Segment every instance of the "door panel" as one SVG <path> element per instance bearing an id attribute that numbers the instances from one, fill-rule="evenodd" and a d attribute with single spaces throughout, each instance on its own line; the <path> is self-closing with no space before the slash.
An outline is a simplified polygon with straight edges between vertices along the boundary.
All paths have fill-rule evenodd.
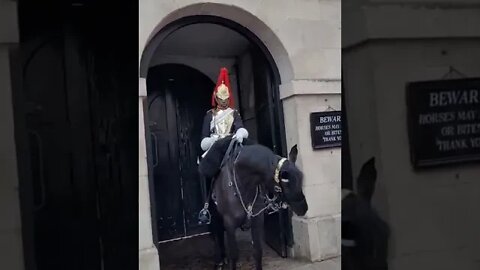
<path id="1" fill-rule="evenodd" d="M 353 182 L 351 162 L 351 157 L 350 153 L 348 125 L 347 110 L 345 92 L 343 81 L 343 78 L 342 81 L 341 103 L 342 113 L 341 117 L 342 123 L 342 136 L 341 159 L 341 166 L 342 170 L 341 181 L 341 188 L 344 189 L 353 190 Z"/>
<path id="2" fill-rule="evenodd" d="M 130 222 L 136 210 L 137 194 L 130 191 L 138 186 L 138 181 L 129 181 L 138 177 L 136 166 L 131 166 L 138 152 L 129 142 L 137 138 L 138 132 L 130 132 L 137 129 L 136 90 L 138 81 L 134 78 L 133 85 L 126 75 L 135 70 L 135 55 L 118 58 L 114 55 L 129 53 L 118 46 L 114 47 L 108 45 L 125 41 L 125 34 L 117 24 L 100 23 L 102 17 L 90 8 L 67 5 L 51 8 L 22 1 L 19 5 L 20 44 L 17 57 L 22 59 L 17 77 L 20 85 L 14 95 L 16 126 L 21 126 L 21 133 L 16 131 L 17 152 L 22 154 L 19 160 L 21 183 L 20 187 L 22 207 L 23 233 L 25 240 L 34 239 L 34 243 L 25 247 L 26 269 L 47 270 L 64 269 L 78 270 L 117 269 L 127 269 L 129 265 L 137 266 L 138 262 L 127 256 L 138 241 L 138 234 Z M 26 238 L 25 226 L 29 232 Z"/>
<path id="3" fill-rule="evenodd" d="M 76 61 L 80 53 L 79 45 L 81 40 L 66 28 L 37 35 L 40 37 L 25 40 L 20 50 L 22 57 L 22 73 L 23 79 L 22 100 L 18 100 L 26 110 L 16 111 L 25 119 L 26 143 L 28 150 L 30 175 L 25 177 L 26 181 L 31 181 L 33 197 L 32 206 L 35 261 L 37 269 L 98 269 L 100 265 L 100 250 L 97 231 L 95 227 L 97 223 L 96 218 L 94 179 L 92 165 L 91 149 L 88 98 L 86 85 L 85 66 L 81 61 Z M 70 246 L 75 246 L 84 252 L 71 252 Z"/>
<path id="4" fill-rule="evenodd" d="M 68 266 L 69 255 L 63 246 L 74 243 L 64 241 L 73 239 L 67 229 L 71 227 L 68 217 L 72 216 L 73 203 L 72 198 L 73 192 L 71 184 L 71 165 L 68 145 L 69 141 L 67 136 L 69 126 L 67 116 L 67 110 L 65 102 L 66 97 L 64 85 L 63 53 L 62 40 L 61 36 L 47 41 L 31 43 L 32 47 L 36 44 L 43 44 L 35 50 L 25 50 L 24 55 L 28 56 L 23 66 L 24 86 L 24 95 L 27 108 L 26 121 L 30 154 L 30 163 L 33 168 L 32 175 L 34 202 L 34 236 L 37 266 L 40 270 L 56 266 Z M 58 137 L 66 138 L 60 141 Z M 49 69 L 44 68 L 48 64 Z M 53 260 L 57 256 L 59 260 Z"/>
<path id="5" fill-rule="evenodd" d="M 162 95 L 155 95 L 149 105 L 150 125 L 150 131 L 153 138 L 152 142 L 152 154 L 158 162 L 153 168 L 153 173 L 155 192 L 155 198 L 157 213 L 156 213 L 159 241 L 183 236 L 184 230 L 183 217 L 181 203 L 181 186 L 179 181 L 171 181 L 169 180 L 179 178 L 176 162 L 175 146 L 172 142 L 172 117 L 172 108 L 167 108 L 166 103 L 165 93 Z"/>
<path id="6" fill-rule="evenodd" d="M 150 152 L 152 156 L 153 179 L 155 188 L 156 217 L 158 228 L 159 241 L 194 235 L 208 231 L 207 226 L 198 226 L 198 213 L 203 206 L 203 200 L 201 195 L 197 159 L 202 153 L 200 148 L 201 130 L 204 115 L 209 108 L 209 98 L 214 85 L 207 77 L 197 71 L 187 67 L 178 65 L 162 65 L 151 69 L 147 78 L 147 85 L 149 93 L 149 108 L 150 130 L 152 138 L 152 148 Z"/>
<path id="7" fill-rule="evenodd" d="M 200 144 L 203 119 L 205 113 L 209 108 L 205 101 L 207 96 L 207 89 L 212 89 L 210 81 L 202 80 L 202 77 L 192 76 L 188 80 L 176 82 L 174 89 L 177 94 L 178 143 L 180 147 L 179 151 L 181 163 L 180 169 L 183 192 L 184 212 L 185 216 L 186 236 L 194 235 L 200 233 L 206 232 L 206 227 L 198 225 L 198 214 L 204 203 L 201 195 L 201 191 L 197 160 L 199 156 L 203 153 L 200 148 Z M 189 91 L 189 89 L 194 89 L 193 85 L 201 88 L 205 91 Z"/>
<path id="8" fill-rule="evenodd" d="M 253 67 L 255 94 L 255 104 L 257 127 L 257 138 L 258 142 L 270 148 L 278 155 L 284 155 L 284 151 L 279 133 L 281 127 L 276 119 L 278 119 L 279 110 L 275 105 L 275 92 L 277 89 L 273 82 L 272 75 L 268 63 L 260 52 L 253 52 Z M 265 215 L 265 240 L 268 245 L 277 252 L 281 257 L 287 257 L 288 231 L 288 226 L 290 222 L 289 214 L 288 210 L 280 210 L 279 212 L 269 215 Z"/>

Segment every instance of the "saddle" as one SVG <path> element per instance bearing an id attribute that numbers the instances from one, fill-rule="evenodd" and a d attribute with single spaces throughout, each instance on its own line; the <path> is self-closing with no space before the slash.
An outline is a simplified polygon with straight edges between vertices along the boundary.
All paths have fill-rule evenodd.
<path id="1" fill-rule="evenodd" d="M 232 138 L 232 136 L 227 136 L 227 137 L 217 140 L 208 151 L 207 155 L 200 160 L 198 169 L 201 174 L 207 178 L 213 178 L 217 176 L 224 163 L 230 158 L 230 155 L 237 155 L 239 150 L 238 143 L 233 143 L 235 142 Z M 247 139 L 243 139 L 243 145 L 249 145 L 254 144 L 254 141 Z"/>

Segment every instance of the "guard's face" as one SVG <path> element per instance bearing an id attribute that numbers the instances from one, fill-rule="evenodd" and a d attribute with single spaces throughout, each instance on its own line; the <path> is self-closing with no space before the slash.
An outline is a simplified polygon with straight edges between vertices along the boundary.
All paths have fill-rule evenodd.
<path id="1" fill-rule="evenodd" d="M 220 109 L 224 109 L 228 108 L 230 95 L 228 87 L 222 82 L 222 83 L 219 87 L 218 85 L 217 91 L 215 96 L 217 104 Z"/>
<path id="2" fill-rule="evenodd" d="M 216 99 L 216 103 L 217 101 L 218 107 L 221 107 L 219 108 L 224 109 L 228 107 L 229 103 L 229 98 L 221 99 L 221 98 L 217 96 Z"/>

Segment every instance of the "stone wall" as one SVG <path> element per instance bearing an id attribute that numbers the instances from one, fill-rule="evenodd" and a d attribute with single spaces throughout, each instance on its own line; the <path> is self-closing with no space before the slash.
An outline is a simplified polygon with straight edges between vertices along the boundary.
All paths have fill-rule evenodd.
<path id="1" fill-rule="evenodd" d="M 349 12 L 356 13 L 359 20 L 354 22 L 347 20 L 350 31 L 361 33 L 345 49 L 343 60 L 345 90 L 348 115 L 353 173 L 357 175 L 363 163 L 372 156 L 376 156 L 378 175 L 377 188 L 373 201 L 374 206 L 391 226 L 392 234 L 389 248 L 391 269 L 475 269 L 479 267 L 479 233 L 480 218 L 473 209 L 480 204 L 478 176 L 480 172 L 480 165 L 476 164 L 438 168 L 417 173 L 411 167 L 407 128 L 405 90 L 406 83 L 412 81 L 442 79 L 451 65 L 468 77 L 480 77 L 480 39 L 478 8 L 462 8 L 468 1 L 457 1 L 451 5 L 432 4 L 400 5 L 364 5 L 361 10 L 352 8 Z"/>
<path id="2" fill-rule="evenodd" d="M 0 1 L 0 123 L 2 123 L 2 130 L 0 133 L 0 171 L 2 174 L 0 184 L 0 215 L 3 219 L 0 225 L 0 261 L 3 269 L 19 270 L 24 269 L 23 255 L 22 229 L 20 209 L 19 186 L 19 178 L 17 170 L 17 159 L 14 129 L 13 100 L 12 102 L 12 83 L 10 53 L 11 46 L 18 44 L 17 9 L 17 3 L 10 1 Z"/>

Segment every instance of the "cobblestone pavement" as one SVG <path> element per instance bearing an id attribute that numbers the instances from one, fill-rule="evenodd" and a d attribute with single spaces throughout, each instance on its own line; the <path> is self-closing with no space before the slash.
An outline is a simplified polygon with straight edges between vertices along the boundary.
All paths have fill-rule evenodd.
<path id="1" fill-rule="evenodd" d="M 208 234 L 189 239 L 182 240 L 161 244 L 159 248 L 161 267 L 162 270 L 184 269 L 193 270 L 213 269 L 213 242 Z M 282 258 L 268 246 L 264 245 L 263 267 L 266 270 L 341 270 L 340 258 L 314 263 L 296 260 L 289 258 Z M 237 240 L 239 247 L 239 251 L 240 255 L 238 265 L 240 270 L 249 270 L 254 269 L 254 263 L 252 255 L 250 232 L 237 231 Z"/>

